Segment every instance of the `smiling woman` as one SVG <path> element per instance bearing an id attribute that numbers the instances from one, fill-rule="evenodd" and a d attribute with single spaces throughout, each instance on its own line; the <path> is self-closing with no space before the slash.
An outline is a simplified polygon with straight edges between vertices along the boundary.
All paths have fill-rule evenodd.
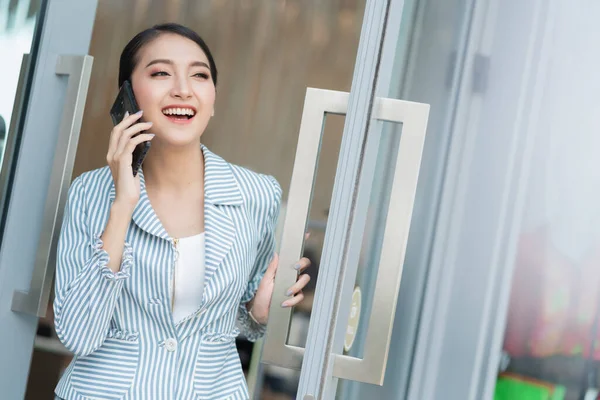
<path id="1" fill-rule="evenodd" d="M 157 135 L 153 143 L 153 149 L 149 157 L 163 157 L 165 148 L 172 146 L 187 146 L 192 141 L 197 141 L 204 132 L 211 116 L 213 116 L 217 81 L 217 68 L 210 50 L 202 38 L 192 30 L 177 24 L 165 24 L 144 31 L 135 36 L 125 48 L 121 56 L 119 78 L 119 87 L 127 80 L 131 81 L 139 107 L 144 111 L 144 120 L 153 122 L 152 132 Z M 199 152 L 198 145 L 195 153 Z"/>
<path id="2" fill-rule="evenodd" d="M 135 36 L 123 51 L 120 62 L 119 85 L 129 80 L 141 112 L 127 116 L 112 129 L 107 156 L 108 166 L 80 175 L 71 186 L 58 248 L 54 307 L 56 332 L 63 344 L 76 356 L 56 388 L 56 395 L 62 399 L 124 399 L 157 398 L 246 400 L 249 396 L 235 343 L 240 328 L 246 339 L 255 340 L 264 334 L 278 265 L 274 250 L 274 232 L 281 201 L 281 188 L 275 179 L 229 163 L 201 144 L 201 138 L 214 112 L 217 77 L 216 65 L 208 47 L 195 32 L 176 24 L 157 25 Z M 152 141 L 152 146 L 138 174 L 132 175 L 132 150 L 142 141 Z M 302 290 L 310 278 L 305 274 L 288 290 L 289 298 L 281 306 L 294 306 L 303 300 Z M 309 266 L 309 260 L 301 259 L 294 267 L 301 272 Z"/>

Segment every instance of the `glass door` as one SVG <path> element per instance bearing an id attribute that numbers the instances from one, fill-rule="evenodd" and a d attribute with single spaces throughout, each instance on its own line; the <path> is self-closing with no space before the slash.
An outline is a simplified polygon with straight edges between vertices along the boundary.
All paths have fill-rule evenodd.
<path id="1" fill-rule="evenodd" d="M 53 274 L 53 249 L 56 230 L 74 159 L 93 58 L 87 56 L 97 0 L 42 1 L 30 0 L 0 1 L 0 51 L 2 63 L 0 106 L 0 125 L 2 164 L 0 175 L 1 222 L 0 275 L 0 339 L 4 344 L 0 361 L 0 384 L 3 398 L 20 399 L 24 397 L 34 342 L 38 325 L 38 318 L 46 315 Z"/>
<path id="2" fill-rule="evenodd" d="M 600 38 L 600 32 L 593 17 L 600 9 L 597 3 L 555 1 L 541 5 L 537 13 L 509 7 L 499 17 L 500 24 L 505 24 L 509 15 L 522 22 L 514 24 L 523 31 L 533 24 L 532 34 L 540 43 L 527 75 L 525 108 L 533 111 L 523 117 L 527 141 L 524 146 L 525 157 L 515 182 L 521 185 L 511 193 L 510 199 L 515 205 L 510 228 L 502 231 L 506 252 L 496 290 L 498 301 L 484 330 L 485 344 L 490 363 L 479 377 L 480 393 L 494 395 L 497 400 L 512 399 L 521 400 L 533 394 L 564 400 L 597 400 L 600 394 L 600 354 L 599 350 L 600 314 L 600 271 L 598 267 L 600 246 L 600 215 L 598 207 L 600 192 L 598 117 L 599 107 L 597 92 L 600 79 L 593 71 L 600 65 L 600 53 L 590 50 Z"/>
<path id="3" fill-rule="evenodd" d="M 430 252 L 434 242 L 447 158 L 454 138 L 451 122 L 457 110 L 457 101 L 471 94 L 460 93 L 460 82 L 470 76 L 464 72 L 464 57 L 468 46 L 464 36 L 471 23 L 468 0 L 442 0 L 410 1 L 405 2 L 390 93 L 391 97 L 430 104 L 431 106 L 408 243 L 393 328 L 389 359 L 383 386 L 347 381 L 338 389 L 338 399 L 355 400 L 372 398 L 393 399 L 406 399 L 411 377 L 414 355 L 430 262 Z M 382 142 L 373 185 L 364 242 L 362 248 L 356 285 L 362 289 L 364 309 L 369 310 L 378 271 L 375 267 L 380 256 L 391 186 L 391 174 L 397 158 L 398 141 L 403 127 L 387 123 L 382 132 Z M 348 354 L 359 355 L 363 353 L 367 324 L 360 325 L 355 342 Z"/>
<path id="4" fill-rule="evenodd" d="M 599 7 L 585 2 L 551 1 L 524 2 L 491 0 L 475 2 L 466 55 L 467 67 L 473 74 L 462 92 L 473 94 L 459 98 L 453 136 L 461 139 L 450 150 L 438 226 L 435 239 L 408 397 L 412 399 L 518 400 L 533 399 L 589 400 L 598 399 L 599 377 L 598 333 L 600 280 L 598 258 L 600 232 L 598 228 L 599 172 L 598 156 L 598 76 L 593 72 L 600 63 L 598 52 L 592 50 L 600 35 L 594 16 Z"/>
<path id="5" fill-rule="evenodd" d="M 284 300 L 284 288 L 296 279 L 294 271 L 281 270 L 276 277 L 276 285 L 263 353 L 263 362 L 301 370 L 297 398 L 307 400 L 336 398 L 339 379 L 381 385 L 384 381 L 411 220 L 429 113 L 429 105 L 392 99 L 398 80 L 395 76 L 403 18 L 404 1 L 387 2 L 367 1 L 352 85 L 349 93 L 312 89 L 307 92 L 281 243 L 280 261 L 283 266 L 289 264 L 302 253 L 303 233 L 307 226 L 324 122 L 333 115 L 346 115 L 330 209 L 325 229 L 325 237 L 312 313 L 304 347 L 290 343 L 290 311 L 276 306 Z M 380 245 L 376 257 L 366 260 L 360 249 L 373 239 L 372 216 L 377 210 L 383 213 L 378 217 Z M 367 268 L 372 281 L 371 285 L 356 285 L 358 274 L 365 275 Z M 354 342 L 360 327 L 362 337 L 359 344 Z M 402 129 L 389 129 L 387 135 L 383 133 L 393 123 Z M 374 192 L 387 192 L 387 196 L 372 196 Z M 380 182 L 383 164 L 384 183 Z M 350 352 L 355 344 L 359 350 Z"/>

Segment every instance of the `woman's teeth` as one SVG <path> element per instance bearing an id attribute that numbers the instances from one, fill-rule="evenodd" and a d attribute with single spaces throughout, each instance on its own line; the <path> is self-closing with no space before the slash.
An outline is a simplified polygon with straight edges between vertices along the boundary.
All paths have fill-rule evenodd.
<path id="1" fill-rule="evenodd" d="M 162 113 L 168 116 L 185 117 L 192 118 L 195 114 L 194 110 L 187 108 L 170 108 L 168 109 L 164 109 Z"/>

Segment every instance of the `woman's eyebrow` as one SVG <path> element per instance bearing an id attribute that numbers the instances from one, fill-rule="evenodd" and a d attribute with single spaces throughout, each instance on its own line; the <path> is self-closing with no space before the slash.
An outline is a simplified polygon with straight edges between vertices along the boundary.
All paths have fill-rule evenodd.
<path id="1" fill-rule="evenodd" d="M 172 60 L 164 59 L 156 59 L 149 62 L 146 67 L 147 68 L 155 64 L 167 64 L 172 65 L 173 63 L 173 61 Z"/>
<path id="2" fill-rule="evenodd" d="M 172 65 L 175 63 L 171 60 L 165 59 L 156 59 L 149 62 L 146 67 L 147 68 L 153 65 L 158 64 L 167 64 Z M 195 61 L 190 64 L 190 66 L 195 67 L 199 66 L 201 67 L 205 67 L 210 70 L 210 67 L 205 62 L 199 61 Z"/>
<path id="3" fill-rule="evenodd" d="M 199 61 L 195 61 L 190 64 L 190 66 L 195 67 L 199 66 L 201 67 L 205 67 L 210 70 L 209 64 L 208 66 L 205 62 Z"/>

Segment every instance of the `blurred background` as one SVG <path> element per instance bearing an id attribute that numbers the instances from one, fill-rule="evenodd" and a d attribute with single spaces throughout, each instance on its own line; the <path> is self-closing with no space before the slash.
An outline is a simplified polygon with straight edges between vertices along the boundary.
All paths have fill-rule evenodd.
<path id="1" fill-rule="evenodd" d="M 600 120 L 600 80 L 596 71 L 600 65 L 600 26 L 597 22 L 600 6 L 591 0 L 568 2 L 550 1 L 554 6 L 552 28 L 526 46 L 522 46 L 509 25 L 492 38 L 481 37 L 482 48 L 498 50 L 501 65 L 483 55 L 470 68 L 456 56 L 467 45 L 466 34 L 477 2 L 462 0 L 406 0 L 394 74 L 394 97 L 431 104 L 430 121 L 407 259 L 416 262 L 403 273 L 423 287 L 429 273 L 426 241 L 435 235 L 424 227 L 435 221 L 441 183 L 452 138 L 476 130 L 476 139 L 461 144 L 468 148 L 482 141 L 502 143 L 504 126 L 518 117 L 534 121 L 519 130 L 530 139 L 520 151 L 527 151 L 526 162 L 516 167 L 521 177 L 522 209 L 517 219 L 505 220 L 514 241 L 514 251 L 497 250 L 506 256 L 505 268 L 511 287 L 506 314 L 498 317 L 504 332 L 500 345 L 493 397 L 497 400 L 592 400 L 598 399 L 600 348 Z M 103 165 L 111 124 L 108 111 L 117 92 L 118 59 L 122 48 L 135 33 L 158 22 L 177 21 L 198 31 L 213 51 L 220 73 L 215 115 L 202 142 L 230 162 L 274 175 L 288 193 L 306 87 L 350 91 L 365 5 L 365 0 L 99 0 L 89 53 L 95 58 L 73 177 Z M 34 34 L 42 4 L 41 0 L 0 0 L 0 144 L 3 156 L 11 156 L 4 146 L 8 133 L 16 131 L 19 113 L 14 108 L 23 56 L 35 46 Z M 310 215 L 305 255 L 313 260 L 312 279 L 303 304 L 294 311 L 289 344 L 305 346 L 344 124 L 343 116 L 329 116 L 326 123 Z M 47 317 L 40 320 L 27 388 L 27 399 L 52 399 L 53 388 L 72 357 L 55 338 L 50 306 Z M 245 372 L 257 400 L 294 400 L 300 372 L 260 364 L 260 347 L 240 338 L 237 343 Z M 370 272 L 376 265 L 376 242 L 381 230 L 380 200 L 388 195 L 393 154 L 383 152 L 367 232 L 356 286 L 373 288 Z M 466 84 L 472 95 L 470 107 L 484 109 L 483 94 L 507 92 L 484 118 L 472 120 L 458 114 L 457 89 Z M 464 159 L 462 174 L 485 177 L 480 186 L 494 199 L 514 195 L 479 169 L 494 160 Z M 523 47 L 540 65 L 536 82 L 525 81 L 525 66 L 511 64 Z M 493 12 L 498 18 L 528 26 L 516 6 Z M 490 265 L 473 263 L 473 275 L 456 273 L 468 293 L 470 280 L 476 292 L 476 272 Z M 402 286 L 401 300 L 409 297 L 420 307 L 424 290 Z M 339 399 L 365 398 L 348 385 L 337 390 Z M 386 147 L 397 146 L 397 128 L 384 129 Z M 476 231 L 472 250 L 484 245 L 486 231 Z M 537 98 L 522 98 L 520 88 L 533 88 Z M 541 60 L 540 48 L 551 48 Z M 532 14 L 531 26 L 542 23 Z M 364 289 L 367 306 L 372 293 Z M 468 121 L 462 125 L 453 123 L 461 117 Z M 493 9 L 499 2 L 483 2 Z M 281 232 L 286 196 L 279 226 Z M 413 317 L 416 332 L 419 315 Z M 462 212 L 478 214 L 476 208 Z"/>

